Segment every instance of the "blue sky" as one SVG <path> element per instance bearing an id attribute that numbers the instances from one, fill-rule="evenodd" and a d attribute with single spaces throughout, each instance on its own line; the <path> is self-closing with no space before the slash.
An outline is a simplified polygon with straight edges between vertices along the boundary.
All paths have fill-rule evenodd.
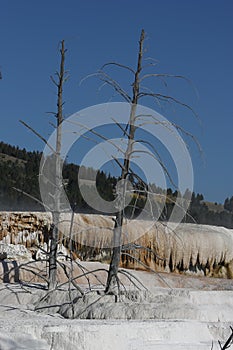
<path id="1" fill-rule="evenodd" d="M 233 173 L 232 151 L 233 147 L 233 46 L 232 38 L 233 28 L 233 2 L 229 0 L 177 0 L 145 1 L 132 0 L 66 1 L 54 0 L 46 1 L 13 0 L 1 3 L 0 22 L 0 38 L 1 46 L 0 65 L 3 78 L 0 82 L 0 113 L 1 119 L 0 140 L 30 150 L 42 150 L 44 145 L 18 122 L 22 119 L 48 138 L 52 130 L 48 122 L 53 120 L 45 112 L 56 110 L 56 95 L 55 88 L 49 78 L 58 68 L 59 60 L 59 41 L 65 38 L 67 49 L 66 66 L 70 73 L 70 78 L 65 87 L 65 102 L 64 111 L 66 116 L 91 105 L 108 101 L 111 95 L 107 88 L 98 93 L 98 82 L 94 79 L 87 80 L 80 86 L 79 82 L 85 76 L 98 70 L 104 63 L 112 60 L 135 66 L 136 62 L 138 41 L 141 29 L 144 28 L 147 34 L 146 47 L 148 56 L 156 58 L 159 62 L 156 72 L 184 75 L 193 81 L 196 91 L 185 82 L 171 81 L 168 88 L 170 93 L 190 104 L 198 114 L 201 122 L 190 114 L 177 108 L 173 109 L 169 107 L 163 111 L 163 115 L 174 120 L 196 136 L 203 148 L 203 157 L 192 144 L 191 151 L 194 168 L 195 182 L 194 191 L 204 194 L 205 199 L 222 203 L 226 197 L 233 195 L 232 177 Z M 119 72 L 117 77 L 126 85 L 128 77 Z"/>

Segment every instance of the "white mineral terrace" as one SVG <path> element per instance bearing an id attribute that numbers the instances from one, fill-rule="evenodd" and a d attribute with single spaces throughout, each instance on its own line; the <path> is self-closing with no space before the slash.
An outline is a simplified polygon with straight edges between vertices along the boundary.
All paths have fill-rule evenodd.
<path id="1" fill-rule="evenodd" d="M 168 350 L 172 349 L 179 350 L 211 350 L 212 342 L 214 350 L 220 349 L 217 341 L 226 341 L 231 332 L 230 327 L 233 323 L 233 290 L 199 290 L 198 278 L 188 278 L 189 282 L 193 279 L 192 288 L 166 288 L 156 287 L 156 283 L 149 298 L 135 300 L 130 303 L 115 303 L 111 296 L 92 310 L 92 317 L 103 317 L 103 319 L 68 319 L 64 318 L 54 310 L 48 308 L 47 313 L 36 312 L 34 308 L 35 304 L 42 292 L 35 285 L 28 287 L 17 284 L 0 284 L 0 350 L 7 350 L 81 350 L 103 350 L 107 349 L 118 350 Z M 62 303 L 63 297 L 58 293 L 52 297 L 54 305 Z M 134 315 L 136 319 L 132 320 L 127 319 L 130 313 Z M 81 307 L 76 304 L 75 313 L 79 312 Z M 153 276 L 150 276 L 150 287 L 152 284 Z M 63 311 L 64 316 L 66 305 Z"/>
<path id="2" fill-rule="evenodd" d="M 146 272 L 138 262 L 127 256 L 121 261 L 121 269 L 135 276 L 148 290 L 147 292 L 135 292 L 135 286 L 121 274 L 121 279 L 129 296 L 122 295 L 117 303 L 114 295 L 101 297 L 95 290 L 103 288 L 102 284 L 106 281 L 108 265 L 97 262 L 84 261 L 84 255 L 89 261 L 94 253 L 96 260 L 110 258 L 106 249 L 111 242 L 114 222 L 111 217 L 96 215 L 75 215 L 74 228 L 72 234 L 76 251 L 80 250 L 80 260 L 73 261 L 75 277 L 81 275 L 84 269 L 101 269 L 97 278 L 90 274 L 91 292 L 88 289 L 86 277 L 77 278 L 77 282 L 85 291 L 86 295 L 85 299 L 76 298 L 72 308 L 67 289 L 60 289 L 51 294 L 49 303 L 47 299 L 42 305 L 42 309 L 37 307 L 45 292 L 42 287 L 45 279 L 32 273 L 31 268 L 45 277 L 47 272 L 46 262 L 32 260 L 32 252 L 37 244 L 46 249 L 44 237 L 49 233 L 51 222 L 51 213 L 2 213 L 0 215 L 0 254 L 6 253 L 7 257 L 0 262 L 0 284 L 0 350 L 7 350 L 143 350 L 220 350 L 219 340 L 224 343 L 230 335 L 233 322 L 233 230 L 218 227 L 189 224 L 183 224 L 173 230 L 160 223 L 153 224 L 136 220 L 123 228 L 124 244 L 134 241 L 134 247 L 143 246 L 148 249 L 134 251 L 132 247 L 128 247 L 128 253 L 135 254 L 147 266 L 159 273 Z M 60 228 L 65 246 L 67 242 L 70 229 L 70 215 L 62 215 Z M 59 266 L 58 273 L 58 283 L 63 283 L 65 276 Z M 37 250 L 37 258 L 43 258 L 42 251 Z M 67 250 L 61 245 L 63 257 Z M 18 265 L 31 263 L 19 269 Z M 72 289 L 71 294 L 75 296 L 76 290 Z M 164 259 L 159 261 L 158 256 Z"/>
<path id="3" fill-rule="evenodd" d="M 165 224 L 134 220 L 123 227 L 123 235 L 124 243 L 134 242 L 138 246 L 142 246 L 147 248 L 147 250 L 137 250 L 136 257 L 141 260 L 144 264 L 158 271 L 196 273 L 196 274 L 232 278 L 233 276 L 233 230 L 215 226 L 191 224 L 181 224 L 173 230 Z M 100 215 L 93 215 L 75 214 L 72 235 L 72 239 L 74 240 L 76 253 L 79 258 L 92 259 L 101 260 L 106 254 L 105 248 L 110 248 L 112 242 L 114 222 L 111 217 Z M 49 232 L 52 218 L 51 213 L 19 213 L 0 212 L 0 240 L 4 243 L 22 244 L 29 248 L 35 245 L 44 245 L 44 237 Z M 60 229 L 62 233 L 63 243 L 68 247 L 68 240 L 70 229 L 71 214 L 62 214 L 60 221 Z M 123 255 L 121 264 L 125 267 L 134 268 L 144 268 L 138 262 L 126 255 Z M 127 252 L 131 255 L 136 251 L 129 248 Z"/>

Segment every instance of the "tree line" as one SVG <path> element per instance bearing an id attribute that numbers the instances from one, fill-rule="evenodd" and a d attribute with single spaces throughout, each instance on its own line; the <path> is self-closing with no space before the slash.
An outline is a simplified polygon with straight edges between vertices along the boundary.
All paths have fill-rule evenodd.
<path id="1" fill-rule="evenodd" d="M 40 203 L 25 195 L 24 192 L 29 194 L 41 201 L 40 194 L 38 176 L 42 153 L 37 151 L 29 152 L 24 149 L 0 142 L 0 210 L 5 211 L 11 210 L 34 211 L 43 211 L 44 207 Z M 76 206 L 76 211 L 91 213 L 93 209 L 89 207 L 83 199 L 80 192 L 78 184 L 78 178 L 79 166 L 75 164 L 65 163 L 63 169 L 64 186 L 69 200 L 72 206 Z M 102 171 L 98 171 L 96 178 L 97 189 L 103 198 L 110 201 L 114 199 L 114 193 L 113 189 L 117 180 L 115 177 L 106 174 Z M 94 172 L 94 169 L 90 168 L 82 169 L 82 174 L 86 174 L 88 179 Z M 14 188 L 21 190 L 17 192 Z"/>
<path id="2" fill-rule="evenodd" d="M 40 162 L 42 153 L 38 151 L 27 152 L 26 148 L 22 149 L 0 141 L 0 210 L 39 211 L 43 211 L 44 207 L 39 203 L 23 194 L 23 192 L 27 193 L 40 200 L 40 195 L 38 178 Z M 202 194 L 198 194 L 192 193 L 190 206 L 187 214 L 184 219 L 185 222 L 223 226 L 233 229 L 233 196 L 226 199 L 223 205 L 205 202 Z M 69 200 L 76 212 L 97 213 L 94 209 L 90 208 L 81 195 L 78 184 L 78 178 L 79 166 L 75 164 L 65 162 L 63 169 L 64 186 Z M 97 171 L 96 184 L 99 193 L 105 200 L 110 201 L 114 200 L 115 188 L 117 178 L 108 174 L 103 171 Z M 167 220 L 171 214 L 177 194 L 177 190 L 167 189 L 162 189 L 154 184 L 150 184 L 155 193 L 166 196 L 166 203 L 159 220 Z M 145 203 L 145 199 L 140 193 L 140 197 L 136 199 L 134 195 L 130 204 L 126 210 L 127 216 L 132 217 L 132 208 L 134 208 L 134 216 L 136 216 Z M 85 178 L 92 178 L 95 170 L 91 168 L 82 168 L 82 174 L 86 174 Z M 140 188 L 140 183 L 134 184 L 135 194 Z M 21 192 L 16 191 L 14 188 L 19 188 Z M 88 184 L 87 189 L 91 190 Z"/>

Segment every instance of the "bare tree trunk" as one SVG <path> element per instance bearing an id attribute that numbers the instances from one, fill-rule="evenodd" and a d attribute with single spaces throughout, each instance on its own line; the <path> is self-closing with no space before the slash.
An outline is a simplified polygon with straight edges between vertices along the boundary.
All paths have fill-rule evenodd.
<path id="1" fill-rule="evenodd" d="M 63 106 L 63 89 L 64 77 L 65 73 L 64 71 L 65 55 L 65 51 L 64 39 L 61 43 L 61 48 L 60 52 L 61 54 L 60 71 L 61 72 L 57 73 L 58 77 L 58 83 L 54 83 L 57 87 L 58 91 L 57 96 L 57 116 L 56 114 L 57 122 L 56 147 L 55 160 L 55 182 L 54 205 L 54 210 L 52 214 L 53 218 L 53 222 L 54 226 L 50 243 L 49 266 L 49 289 L 52 289 L 56 287 L 57 265 L 57 249 L 59 237 L 59 224 L 61 207 L 60 198 L 62 183 L 61 166 L 62 168 L 61 155 L 61 142 L 62 136 Z"/>
<path id="2" fill-rule="evenodd" d="M 139 51 L 138 56 L 137 69 L 135 73 L 133 87 L 133 97 L 131 103 L 131 108 L 129 122 L 129 131 L 127 147 L 124 157 L 124 162 L 121 174 L 120 180 L 126 180 L 129 173 L 130 165 L 130 159 L 133 148 L 133 144 L 135 136 L 136 126 L 135 127 L 136 109 L 138 101 L 138 97 L 140 88 L 139 76 L 142 68 L 143 46 L 145 35 L 144 30 L 142 30 L 139 42 Z M 109 269 L 105 293 L 109 293 L 117 286 L 119 286 L 118 281 L 118 272 L 121 254 L 122 238 L 122 228 L 124 216 L 124 211 L 121 209 L 116 216 L 115 222 L 113 244 L 114 244 L 112 256 Z M 124 184 L 121 200 L 123 202 L 126 194 L 126 188 Z"/>

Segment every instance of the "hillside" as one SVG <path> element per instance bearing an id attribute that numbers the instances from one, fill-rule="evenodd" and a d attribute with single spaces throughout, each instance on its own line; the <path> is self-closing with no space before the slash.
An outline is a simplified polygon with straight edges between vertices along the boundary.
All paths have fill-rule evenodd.
<path id="1" fill-rule="evenodd" d="M 0 142 L 0 210 L 5 211 L 19 210 L 20 211 L 44 211 L 42 205 L 23 194 L 22 191 L 28 193 L 32 196 L 40 200 L 40 194 L 38 180 L 39 169 L 41 153 L 37 151 L 29 152 L 24 149 Z M 233 212 L 231 204 L 232 198 L 225 201 L 229 204 L 225 205 L 204 201 L 203 194 L 197 194 L 193 193 L 189 210 L 185 218 L 186 222 L 224 226 L 228 228 L 233 228 Z M 78 178 L 79 166 L 75 164 L 65 163 L 63 169 L 63 176 L 66 192 L 71 205 L 75 206 L 77 212 L 98 213 L 88 206 L 81 196 L 78 184 Z M 98 171 L 96 179 L 97 190 L 105 200 L 110 201 L 114 200 L 115 187 L 117 180 L 114 176 L 108 175 L 102 171 Z M 155 207 L 160 204 L 160 195 L 166 196 L 166 206 L 161 215 L 160 220 L 167 220 L 171 214 L 177 194 L 177 192 L 170 189 L 165 190 L 158 187 L 152 183 L 153 190 L 155 193 Z M 135 215 L 143 208 L 145 201 L 145 195 L 138 195 L 137 189 L 140 189 L 140 184 L 136 183 L 134 189 L 138 197 L 138 200 L 134 194 L 129 207 L 128 206 L 126 212 L 129 217 L 132 213 L 132 205 L 137 202 L 137 209 Z M 90 174 L 94 170 L 88 167 L 83 173 Z M 18 188 L 21 192 L 16 191 L 14 188 Z M 89 181 L 85 180 L 88 187 Z"/>
<path id="2" fill-rule="evenodd" d="M 24 166 L 24 165 L 26 162 L 26 161 L 17 157 L 9 155 L 4 153 L 0 153 L 0 160 L 1 164 L 3 162 L 9 162 L 13 163 L 17 165 L 18 164 Z"/>
<path id="3" fill-rule="evenodd" d="M 28 152 L 24 149 L 20 149 L 16 147 L 0 142 L 0 210 L 26 210 L 43 211 L 44 209 L 42 205 L 28 197 L 24 194 L 13 189 L 16 188 L 40 200 L 40 196 L 38 178 L 41 155 L 42 155 L 39 151 Z M 74 164 L 65 164 L 63 170 L 63 175 L 66 192 L 71 204 L 76 203 L 77 210 L 81 211 L 90 212 L 92 211 L 82 199 L 78 186 L 78 176 L 79 166 Z M 106 200 L 113 200 L 113 186 L 116 181 L 116 179 L 100 171 L 97 174 L 97 188 L 98 190 Z M 90 173 L 93 169 L 86 169 L 86 171 Z"/>

